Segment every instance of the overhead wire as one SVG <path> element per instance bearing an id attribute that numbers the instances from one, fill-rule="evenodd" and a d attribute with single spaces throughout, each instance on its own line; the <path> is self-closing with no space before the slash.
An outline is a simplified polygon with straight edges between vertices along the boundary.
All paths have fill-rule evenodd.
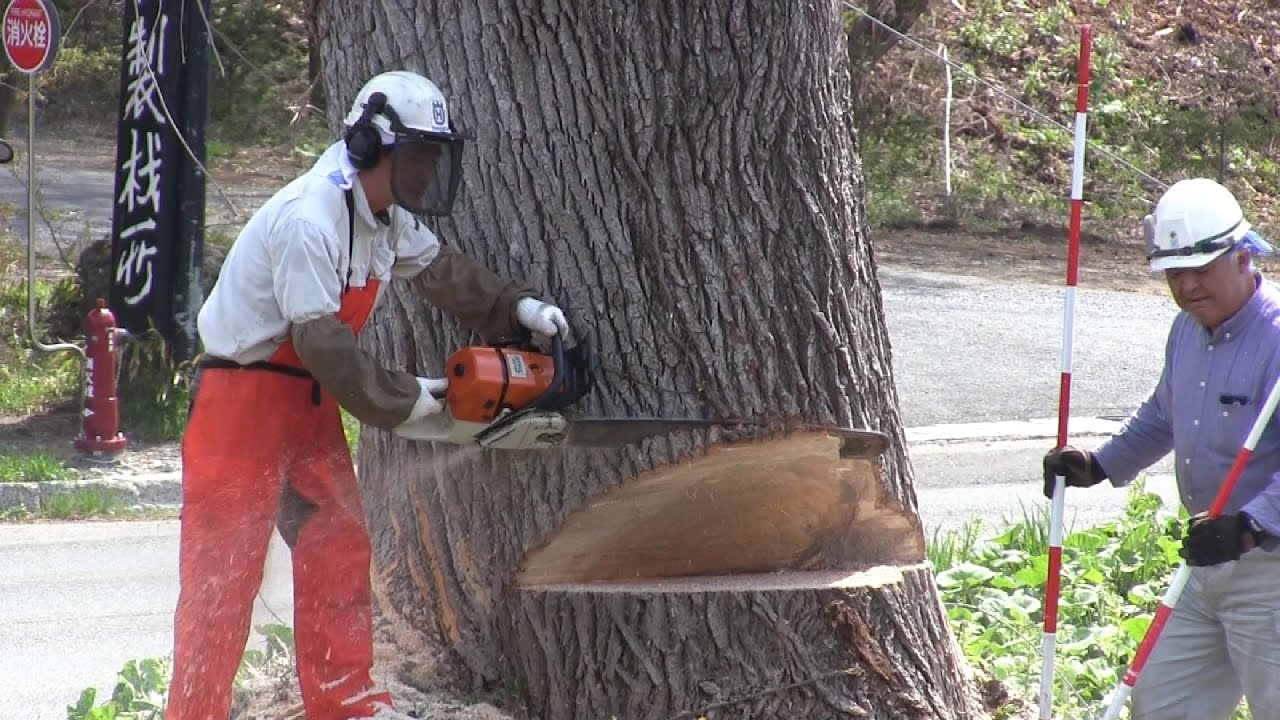
<path id="1" fill-rule="evenodd" d="M 977 83 L 987 87 L 1030 115 L 1069 134 L 1074 133 L 1074 128 L 1056 120 L 1033 106 L 1021 100 L 996 83 L 981 76 L 966 67 L 931 49 L 907 34 L 900 31 L 869 13 L 849 0 L 841 0 L 842 5 L 847 9 L 865 18 L 886 31 L 943 63 Z M 1086 139 L 1086 143 L 1091 149 L 1163 190 L 1168 188 L 1167 183 L 1155 177 L 1133 163 L 1091 140 Z"/>

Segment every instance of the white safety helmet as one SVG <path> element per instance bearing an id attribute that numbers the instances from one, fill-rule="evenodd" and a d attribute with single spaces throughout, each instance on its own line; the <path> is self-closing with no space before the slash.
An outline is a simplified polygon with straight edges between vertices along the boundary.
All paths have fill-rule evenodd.
<path id="1" fill-rule="evenodd" d="M 1154 214 L 1144 218 L 1144 232 L 1148 245 L 1148 257 L 1151 272 L 1204 266 L 1240 243 L 1252 232 L 1250 223 L 1246 221 L 1239 204 L 1230 191 L 1215 181 L 1205 178 L 1180 180 L 1169 188 L 1158 201 Z"/>
<path id="2" fill-rule="evenodd" d="M 358 170 L 377 166 L 385 149 L 391 154 L 391 190 L 396 203 L 413 214 L 447 215 L 451 210 L 461 179 L 461 158 L 465 140 L 450 121 L 447 102 L 439 88 L 425 77 L 409 71 L 391 71 L 374 76 L 360 90 L 345 120 L 347 130 L 344 138 L 351 161 Z"/>

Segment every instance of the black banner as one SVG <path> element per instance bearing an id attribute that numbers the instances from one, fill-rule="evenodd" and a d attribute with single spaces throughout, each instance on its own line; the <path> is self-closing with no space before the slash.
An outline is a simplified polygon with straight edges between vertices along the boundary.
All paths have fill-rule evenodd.
<path id="1" fill-rule="evenodd" d="M 195 315 L 202 300 L 199 283 L 204 214 L 204 131 L 207 115 L 208 73 L 208 0 L 135 0 L 124 3 L 124 33 L 112 237 L 113 268 L 111 306 L 121 326 L 136 334 L 155 328 L 168 339 L 179 358 L 191 358 L 196 350 Z"/>

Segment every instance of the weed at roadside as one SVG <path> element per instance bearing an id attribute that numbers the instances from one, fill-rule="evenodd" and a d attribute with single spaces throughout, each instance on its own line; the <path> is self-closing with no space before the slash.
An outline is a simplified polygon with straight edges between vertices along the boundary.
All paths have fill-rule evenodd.
<path id="1" fill-rule="evenodd" d="M 0 452 L 0 483 L 60 481 L 69 479 L 71 474 L 58 458 L 44 451 L 36 451 L 31 453 L 10 453 Z"/>
<path id="2" fill-rule="evenodd" d="M 351 453 L 353 457 L 356 456 L 358 450 L 361 428 L 361 423 L 353 416 L 344 409 L 340 409 L 343 432 Z"/>
<path id="3" fill-rule="evenodd" d="M 1055 667 L 1054 716 L 1079 719 L 1096 715 L 1123 672 L 1151 622 L 1158 601 L 1178 564 L 1186 511 L 1170 512 L 1163 508 L 1161 498 L 1138 481 L 1129 492 L 1123 517 L 1116 521 L 1069 533 L 1064 539 Z M 1032 697 L 1038 692 L 1043 620 L 1043 601 L 1048 571 L 1048 512 L 1041 507 L 1023 511 L 1021 519 L 990 539 L 977 539 L 978 524 L 932 537 L 928 554 L 938 574 L 936 580 L 954 633 L 969 661 L 1007 685 L 1015 696 Z M 1247 711 L 1238 710 L 1234 719 L 1248 719 Z"/>
<path id="4" fill-rule="evenodd" d="M 67 707 L 67 720 L 110 720 L 129 718 L 136 720 L 158 720 L 163 717 L 173 670 L 171 656 L 128 661 L 119 672 L 117 682 L 110 697 L 98 704 L 98 688 L 84 688 L 75 704 Z M 233 717 L 238 717 L 248 703 L 253 688 L 263 683 L 291 682 L 294 670 L 295 643 L 292 628 L 281 624 L 266 624 L 254 628 L 263 638 L 264 649 L 246 649 L 236 674 Z"/>
<path id="5" fill-rule="evenodd" d="M 79 519 L 115 515 L 125 510 L 125 506 L 118 497 L 108 491 L 95 488 L 81 488 L 68 493 L 53 493 L 44 501 L 39 514 L 45 517 L 58 520 Z"/>

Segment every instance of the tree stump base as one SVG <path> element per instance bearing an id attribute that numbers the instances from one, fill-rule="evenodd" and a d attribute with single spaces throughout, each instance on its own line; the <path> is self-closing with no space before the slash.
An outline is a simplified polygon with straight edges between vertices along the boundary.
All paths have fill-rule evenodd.
<path id="1" fill-rule="evenodd" d="M 952 641 L 927 565 L 877 568 L 851 575 L 833 571 L 780 573 L 524 588 L 518 594 L 520 607 L 510 620 L 531 707 L 545 709 L 545 719 L 604 718 L 683 720 L 730 718 L 879 718 L 901 720 L 916 718 L 964 718 L 971 702 L 965 670 L 950 661 L 959 654 L 927 651 Z"/>

